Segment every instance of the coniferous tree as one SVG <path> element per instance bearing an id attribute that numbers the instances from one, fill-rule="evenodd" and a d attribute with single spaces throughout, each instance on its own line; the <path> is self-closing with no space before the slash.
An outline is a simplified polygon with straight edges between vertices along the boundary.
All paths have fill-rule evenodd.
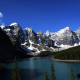
<path id="1" fill-rule="evenodd" d="M 21 80 L 20 72 L 19 72 L 18 68 L 17 64 L 18 65 L 16 57 L 15 56 L 13 63 L 14 61 L 14 68 L 12 70 L 12 80 Z"/>
<path id="2" fill-rule="evenodd" d="M 70 80 L 75 80 L 74 76 L 74 72 L 72 66 L 71 67 L 71 71 Z"/>
<path id="3" fill-rule="evenodd" d="M 54 71 L 54 67 L 52 62 L 51 67 L 51 76 L 50 80 L 56 80 L 55 74 Z"/>
<path id="4" fill-rule="evenodd" d="M 45 72 L 45 80 L 49 80 L 48 77 L 47 72 Z"/>

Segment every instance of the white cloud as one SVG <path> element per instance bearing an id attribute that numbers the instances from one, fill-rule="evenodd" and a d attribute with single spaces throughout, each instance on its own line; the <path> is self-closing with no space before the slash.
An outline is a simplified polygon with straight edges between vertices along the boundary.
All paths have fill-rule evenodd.
<path id="1" fill-rule="evenodd" d="M 0 27 L 2 30 L 5 26 L 6 25 L 2 22 L 0 26 Z"/>
<path id="2" fill-rule="evenodd" d="M 3 15 L 1 11 L 0 14 L 0 18 L 3 18 Z"/>
<path id="3" fill-rule="evenodd" d="M 4 13 L 0 12 L 0 26 L 3 26 L 1 27 L 5 26 L 4 22 L 3 21 L 3 14 Z"/>

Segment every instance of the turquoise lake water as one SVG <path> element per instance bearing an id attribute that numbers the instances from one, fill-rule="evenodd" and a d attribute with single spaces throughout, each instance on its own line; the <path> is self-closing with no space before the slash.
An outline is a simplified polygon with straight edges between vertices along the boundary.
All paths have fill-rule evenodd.
<path id="1" fill-rule="evenodd" d="M 70 80 L 70 67 L 72 64 L 73 70 L 74 68 L 75 80 L 80 80 L 80 79 L 77 78 L 77 73 L 80 73 L 80 63 L 69 63 L 61 62 L 51 61 L 51 58 L 53 57 L 42 57 L 44 58 L 37 57 L 34 57 L 20 61 L 18 61 L 18 65 L 22 78 L 22 80 L 44 80 L 44 72 L 47 71 L 49 78 L 50 76 L 50 67 L 52 62 L 54 65 L 55 72 L 56 78 L 56 80 Z M 0 80 L 12 80 L 11 77 L 11 70 L 13 67 L 13 63 L 9 63 L 8 65 L 7 63 L 6 70 L 4 72 L 0 73 Z"/>

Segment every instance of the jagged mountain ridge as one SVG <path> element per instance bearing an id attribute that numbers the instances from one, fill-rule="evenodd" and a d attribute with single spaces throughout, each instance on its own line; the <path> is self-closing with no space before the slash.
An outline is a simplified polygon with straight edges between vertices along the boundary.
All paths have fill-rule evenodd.
<path id="1" fill-rule="evenodd" d="M 48 51 L 54 51 L 54 44 L 58 47 L 62 45 L 67 45 L 74 46 L 76 43 L 78 46 L 79 42 L 79 38 L 80 40 L 79 36 L 80 34 L 78 29 L 76 32 L 72 31 L 69 27 L 64 28 L 66 29 L 62 29 L 59 31 L 54 33 L 50 33 L 48 30 L 46 33 L 42 33 L 41 31 L 36 33 L 34 31 L 32 28 L 25 28 L 23 31 L 21 28 L 19 25 L 20 24 L 14 23 L 11 24 L 11 25 L 4 28 L 3 29 L 10 38 L 13 44 L 15 43 L 15 46 L 17 43 L 19 47 L 20 46 L 27 51 L 31 52 L 35 51 L 33 52 Z"/>
<path id="2" fill-rule="evenodd" d="M 32 49 L 32 53 L 34 50 L 34 52 L 38 52 L 42 51 L 49 50 L 49 47 L 53 47 L 54 46 L 54 42 L 46 36 L 43 34 L 41 35 L 39 31 L 39 34 L 35 33 L 34 30 L 33 30 L 30 28 L 25 28 L 23 31 L 21 28 L 19 25 L 20 24 L 14 23 L 10 24 L 9 26 L 7 26 L 3 29 L 5 33 L 9 36 L 10 39 L 14 46 L 15 45 L 17 48 L 21 46 L 22 48 L 26 50 L 31 52 Z"/>
<path id="3" fill-rule="evenodd" d="M 41 31 L 37 33 L 35 33 L 32 29 L 32 28 L 26 28 L 24 29 L 24 32 L 26 36 L 25 37 L 26 37 L 26 41 L 24 43 L 26 43 L 26 45 L 24 45 L 25 46 L 25 48 L 30 49 L 31 50 L 37 51 L 37 52 L 44 51 L 44 50 L 49 50 L 49 48 L 48 47 L 53 47 L 54 45 L 53 45 L 53 41 L 50 39 L 48 37 L 44 36 L 44 34 Z M 27 43 L 29 43 L 27 44 Z M 22 45 L 23 45 L 23 44 Z M 29 44 L 29 45 L 28 45 Z"/>

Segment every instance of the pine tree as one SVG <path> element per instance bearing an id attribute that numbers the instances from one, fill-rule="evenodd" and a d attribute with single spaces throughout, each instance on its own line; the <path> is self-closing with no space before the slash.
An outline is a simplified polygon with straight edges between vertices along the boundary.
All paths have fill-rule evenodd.
<path id="1" fill-rule="evenodd" d="M 71 73 L 70 80 L 75 80 L 74 76 L 74 72 L 72 66 L 71 67 Z"/>
<path id="2" fill-rule="evenodd" d="M 45 80 L 49 80 L 48 77 L 47 72 L 45 72 Z"/>
<path id="3" fill-rule="evenodd" d="M 50 80 L 56 80 L 55 74 L 54 71 L 54 67 L 52 62 L 51 67 L 51 76 Z"/>
<path id="4" fill-rule="evenodd" d="M 19 72 L 18 68 L 17 64 L 18 65 L 16 57 L 15 56 L 13 63 L 14 61 L 14 68 L 12 70 L 12 80 L 21 80 L 20 72 Z"/>

